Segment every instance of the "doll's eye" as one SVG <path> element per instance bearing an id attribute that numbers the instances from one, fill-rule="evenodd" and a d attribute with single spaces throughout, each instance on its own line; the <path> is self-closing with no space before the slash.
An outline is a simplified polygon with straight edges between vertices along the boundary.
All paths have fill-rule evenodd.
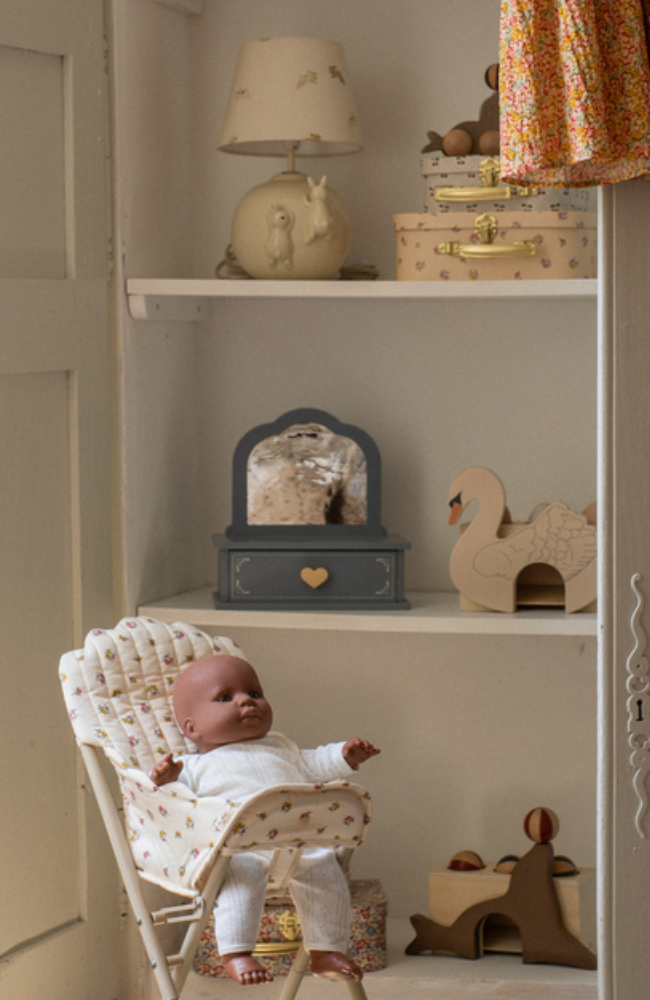
<path id="1" fill-rule="evenodd" d="M 223 695 L 218 696 L 216 700 L 218 702 L 229 702 L 232 700 L 230 695 L 226 694 L 221 694 Z"/>
<path id="2" fill-rule="evenodd" d="M 254 690 L 249 692 L 249 696 L 254 699 L 258 699 L 261 698 L 261 693 L 258 691 Z"/>

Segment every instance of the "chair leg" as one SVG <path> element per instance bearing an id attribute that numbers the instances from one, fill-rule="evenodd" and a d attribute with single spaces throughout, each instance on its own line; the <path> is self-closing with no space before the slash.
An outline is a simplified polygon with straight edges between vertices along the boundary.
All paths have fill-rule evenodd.
<path id="1" fill-rule="evenodd" d="M 367 995 L 362 982 L 352 981 L 348 981 L 347 984 L 348 988 L 353 1000 L 367 1000 Z"/>
<path id="2" fill-rule="evenodd" d="M 302 942 L 294 959 L 284 987 L 280 995 L 279 1000 L 294 1000 L 306 971 L 309 964 L 309 954 Z M 367 995 L 362 982 L 352 981 L 345 981 L 353 1000 L 367 1000 Z"/>
<path id="3" fill-rule="evenodd" d="M 190 971 L 193 958 L 195 954 L 202 934 L 225 876 L 230 857 L 219 854 L 202 892 L 204 907 L 204 919 L 189 926 L 179 951 L 180 965 L 172 972 L 172 979 L 180 995 Z"/>
<path id="4" fill-rule="evenodd" d="M 283 989 L 280 996 L 280 1000 L 293 1000 L 297 993 L 308 966 L 309 962 L 309 954 L 302 942 L 296 954 Z"/>
<path id="5" fill-rule="evenodd" d="M 123 828 L 115 810 L 111 793 L 99 763 L 95 748 L 82 744 L 80 748 L 109 838 L 129 899 L 151 967 L 161 994 L 161 1000 L 178 1000 L 178 992 L 168 968 L 166 957 L 152 924 L 150 915 L 142 894 L 139 877 L 136 872 L 124 836 Z"/>

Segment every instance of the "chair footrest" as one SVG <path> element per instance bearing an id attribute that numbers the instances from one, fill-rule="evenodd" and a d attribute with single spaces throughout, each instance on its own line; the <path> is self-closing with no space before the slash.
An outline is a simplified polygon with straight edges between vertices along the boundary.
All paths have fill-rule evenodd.
<path id="1" fill-rule="evenodd" d="M 151 918 L 154 926 L 161 926 L 167 924 L 186 922 L 194 922 L 202 918 L 204 911 L 204 903 L 202 897 L 198 897 L 190 903 L 166 907 L 151 913 Z"/>

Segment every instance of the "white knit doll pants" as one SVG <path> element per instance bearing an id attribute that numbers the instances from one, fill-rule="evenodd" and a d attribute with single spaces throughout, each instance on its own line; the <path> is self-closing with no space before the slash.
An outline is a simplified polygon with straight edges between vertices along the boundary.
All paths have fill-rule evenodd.
<path id="1" fill-rule="evenodd" d="M 304 944 L 307 950 L 347 952 L 352 913 L 347 882 L 332 849 L 311 848 L 305 850 L 294 873 L 289 886 L 301 924 Z M 271 852 L 247 852 L 232 856 L 214 911 L 216 940 L 220 955 L 254 951 L 264 904 Z"/>

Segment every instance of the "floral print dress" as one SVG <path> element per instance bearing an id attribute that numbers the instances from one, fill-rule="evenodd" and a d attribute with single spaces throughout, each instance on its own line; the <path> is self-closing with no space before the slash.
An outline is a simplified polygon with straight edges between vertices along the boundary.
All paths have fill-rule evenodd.
<path id="1" fill-rule="evenodd" d="M 650 174 L 650 65 L 648 47 L 650 32 L 650 0 L 501 0 L 500 93 L 502 179 L 513 184 L 552 187 L 576 187 L 614 183 Z"/>

